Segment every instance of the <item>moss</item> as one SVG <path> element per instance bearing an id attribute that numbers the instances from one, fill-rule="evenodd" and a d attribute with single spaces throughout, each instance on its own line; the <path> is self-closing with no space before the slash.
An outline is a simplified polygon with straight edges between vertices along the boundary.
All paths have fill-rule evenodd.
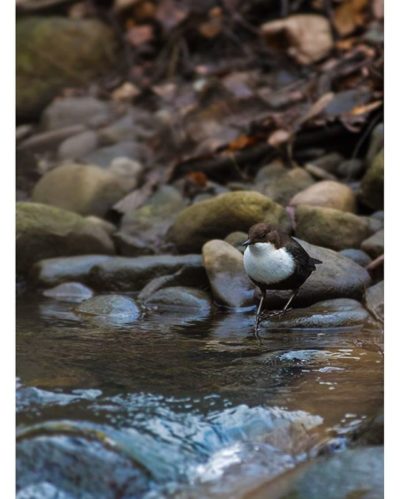
<path id="1" fill-rule="evenodd" d="M 375 210 L 383 209 L 384 199 L 384 152 L 383 148 L 376 156 L 362 180 L 360 196 L 364 204 Z"/>
<path id="2" fill-rule="evenodd" d="M 16 70 L 17 92 L 17 115 L 22 116 L 36 115 L 65 85 L 85 85 L 92 79 L 108 70 L 115 61 L 116 45 L 112 31 L 107 26 L 96 20 L 76 20 L 58 17 L 30 17 L 18 21 L 16 31 Z"/>
<path id="3" fill-rule="evenodd" d="M 305 205 L 299 205 L 296 210 L 296 235 L 310 243 L 337 250 L 349 248 L 359 248 L 362 242 L 369 236 L 370 232 L 368 220 L 353 214 L 330 208 L 317 207 Z"/>
<path id="4" fill-rule="evenodd" d="M 264 221 L 280 225 L 288 230 L 290 225 L 284 208 L 267 197 L 256 192 L 246 191 L 239 191 L 216 196 L 215 198 L 197 203 L 183 210 L 176 219 L 168 234 L 168 238 L 182 251 L 199 251 L 204 243 L 211 239 L 223 238 L 233 231 L 247 231 L 251 225 Z"/>

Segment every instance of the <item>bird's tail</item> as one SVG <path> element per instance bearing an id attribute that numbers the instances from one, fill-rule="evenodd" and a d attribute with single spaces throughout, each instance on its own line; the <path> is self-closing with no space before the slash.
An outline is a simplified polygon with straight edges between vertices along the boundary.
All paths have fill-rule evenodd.
<path id="1" fill-rule="evenodd" d="M 322 264 L 323 262 L 317 259 L 313 258 L 311 258 L 312 262 L 313 263 L 317 265 L 318 264 Z"/>

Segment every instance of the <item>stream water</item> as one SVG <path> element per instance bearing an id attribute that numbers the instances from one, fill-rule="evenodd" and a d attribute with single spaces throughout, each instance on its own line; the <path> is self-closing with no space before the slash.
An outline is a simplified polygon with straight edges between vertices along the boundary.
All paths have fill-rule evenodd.
<path id="1" fill-rule="evenodd" d="M 25 294 L 19 300 L 17 312 L 17 499 L 82 498 L 235 498 L 250 497 L 255 489 L 279 476 L 314 458 L 323 450 L 339 451 L 347 447 L 356 430 L 376 414 L 383 403 L 382 330 L 371 322 L 354 328 L 306 330 L 271 330 L 264 334 L 261 347 L 251 334 L 255 311 L 237 313 L 221 310 L 211 316 L 181 311 L 169 313 L 147 312 L 133 323 L 85 320 L 71 312 L 71 304 Z"/>

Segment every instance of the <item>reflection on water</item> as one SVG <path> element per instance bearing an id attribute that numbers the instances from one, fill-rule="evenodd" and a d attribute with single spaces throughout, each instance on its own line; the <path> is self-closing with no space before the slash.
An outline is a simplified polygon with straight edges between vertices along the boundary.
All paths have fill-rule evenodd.
<path id="1" fill-rule="evenodd" d="M 382 404 L 382 332 L 371 324 L 349 329 L 287 330 L 267 331 L 260 347 L 252 335 L 253 312 L 231 313 L 220 311 L 211 316 L 199 313 L 142 311 L 140 318 L 132 324 L 92 323 L 74 313 L 72 304 L 25 297 L 18 306 L 17 359 L 18 375 L 17 398 L 18 430 L 17 463 L 19 498 L 78 497 L 97 498 L 130 497 L 241 497 L 265 480 L 273 478 L 315 455 L 326 443 L 339 441 L 345 447 L 349 434 L 374 415 Z"/>

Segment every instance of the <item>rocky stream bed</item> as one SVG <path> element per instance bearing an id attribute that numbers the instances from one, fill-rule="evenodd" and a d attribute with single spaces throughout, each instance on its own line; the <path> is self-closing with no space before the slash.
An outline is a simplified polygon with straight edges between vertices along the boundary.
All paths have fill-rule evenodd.
<path id="1" fill-rule="evenodd" d="M 17 193 L 16 216 L 17 285 L 17 499 L 128 499 L 139 498 L 316 499 L 383 498 L 383 293 L 384 231 L 383 188 L 384 168 L 381 72 L 382 16 L 378 8 L 354 13 L 354 26 L 349 26 L 351 15 L 336 3 L 332 22 L 320 1 L 282 14 L 273 2 L 238 2 L 236 17 L 228 7 L 194 9 L 195 2 L 116 2 L 111 15 L 102 2 L 20 1 L 17 26 Z M 259 344 L 253 333 L 258 291 L 243 271 L 243 245 L 251 224 L 272 222 L 295 237 L 311 256 L 323 262 L 305 283 L 287 314 L 262 320 Z M 288 292 L 267 292 L 266 308 L 273 311 L 285 304 Z M 290 34 L 277 54 L 269 37 L 276 32 Z M 297 36 L 299 27 L 317 37 L 318 43 Z M 116 37 L 116 26 L 124 26 L 124 36 Z"/>

